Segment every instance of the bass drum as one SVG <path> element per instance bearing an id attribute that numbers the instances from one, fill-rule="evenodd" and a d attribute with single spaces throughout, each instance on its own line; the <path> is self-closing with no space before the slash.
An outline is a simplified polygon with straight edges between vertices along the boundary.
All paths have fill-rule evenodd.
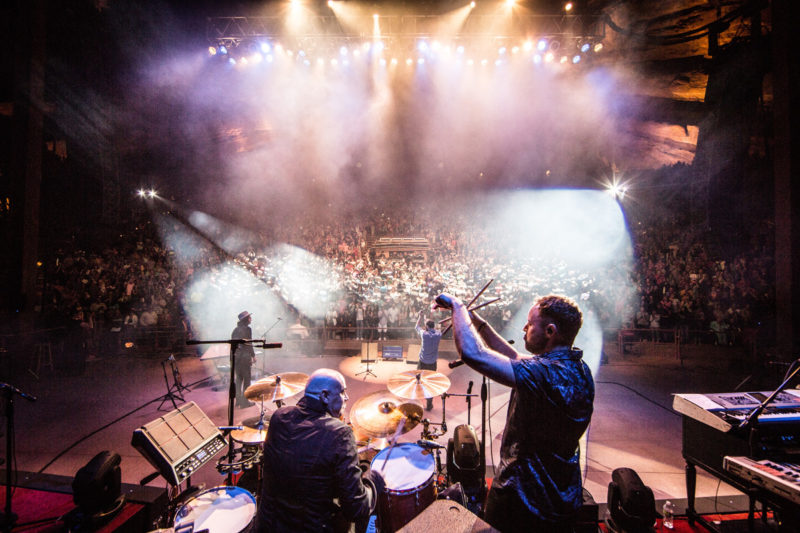
<path id="1" fill-rule="evenodd" d="M 435 460 L 431 452 L 413 443 L 402 443 L 382 450 L 372 459 L 371 468 L 381 474 L 385 482 L 385 492 L 379 496 L 379 522 L 381 532 L 394 532 L 404 526 L 436 500 L 435 471 Z"/>
<path id="2" fill-rule="evenodd" d="M 176 533 L 206 530 L 210 533 L 246 533 L 251 531 L 256 513 L 256 500 L 250 492 L 240 487 L 220 486 L 200 492 L 179 508 L 176 514 L 173 528 Z"/>

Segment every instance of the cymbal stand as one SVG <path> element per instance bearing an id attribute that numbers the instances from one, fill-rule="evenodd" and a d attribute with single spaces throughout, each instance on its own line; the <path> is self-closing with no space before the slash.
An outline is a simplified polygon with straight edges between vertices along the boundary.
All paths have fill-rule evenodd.
<path id="1" fill-rule="evenodd" d="M 209 341 L 191 340 L 186 341 L 186 345 L 209 344 L 229 344 L 230 348 L 229 362 L 230 368 L 228 399 L 228 426 L 234 426 L 234 403 L 236 396 L 236 388 L 234 371 L 235 367 L 235 353 L 239 345 L 244 344 L 260 344 L 262 349 L 277 348 L 283 346 L 279 343 L 275 343 L 269 344 L 259 339 L 229 339 L 225 340 L 213 340 Z M 233 439 L 229 439 L 227 459 L 229 464 L 233 464 L 235 452 Z M 228 470 L 226 481 L 227 486 L 233 486 L 233 472 Z"/>
<path id="2" fill-rule="evenodd" d="M 21 391 L 15 387 L 6 383 L 0 383 L 0 390 L 5 401 L 6 433 L 6 452 L 5 465 L 6 469 L 5 494 L 6 495 L 4 512 L 0 513 L 0 526 L 3 532 L 11 532 L 17 522 L 18 516 L 12 512 L 12 476 L 14 468 L 13 458 L 15 439 L 14 414 L 14 395 L 18 395 L 23 398 L 31 402 L 36 401 L 37 398 Z"/>
<path id="3" fill-rule="evenodd" d="M 274 323 L 266 330 L 262 336 L 262 343 L 266 345 L 267 334 L 283 319 L 279 316 Z M 262 352 L 262 362 L 261 367 L 262 377 L 267 375 L 265 367 L 266 361 L 266 353 Z"/>
<path id="4" fill-rule="evenodd" d="M 473 385 L 473 381 L 470 381 L 467 390 L 466 394 L 448 393 L 446 392 L 442 394 L 443 402 L 443 419 L 445 410 L 444 407 L 444 402 L 445 398 L 450 396 L 457 397 L 465 397 L 467 403 L 468 411 L 467 421 L 467 425 L 470 425 L 471 407 L 471 401 L 472 397 L 476 397 L 479 395 L 471 393 Z M 444 430 L 446 432 L 446 425 Z"/>

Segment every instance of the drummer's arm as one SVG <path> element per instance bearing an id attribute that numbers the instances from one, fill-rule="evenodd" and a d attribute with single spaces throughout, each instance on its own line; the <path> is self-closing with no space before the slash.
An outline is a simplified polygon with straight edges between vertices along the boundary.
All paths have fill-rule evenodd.
<path id="1" fill-rule="evenodd" d="M 501 336 L 497 333 L 489 323 L 474 311 L 469 313 L 476 330 L 489 348 L 499 353 L 504 355 L 510 359 L 516 359 L 520 358 L 520 354 Z"/>
<path id="2" fill-rule="evenodd" d="M 499 383 L 511 387 L 515 386 L 515 378 L 511 362 L 512 358 L 520 358 L 518 354 L 484 321 L 477 326 L 463 302 L 449 295 L 444 294 L 437 297 L 437 304 L 441 307 L 452 309 L 452 322 L 456 347 L 462 359 L 466 364 L 480 373 Z M 514 351 L 514 357 L 509 353 Z M 488 340 L 482 336 L 487 335 Z"/>
<path id="3" fill-rule="evenodd" d="M 339 434 L 346 442 L 340 442 L 341 449 L 337 450 L 336 479 L 338 486 L 339 503 L 346 518 L 351 521 L 367 517 L 375 506 L 378 495 L 369 487 L 362 482 L 362 471 L 359 467 L 357 449 L 353 433 L 350 428 L 344 427 Z"/>

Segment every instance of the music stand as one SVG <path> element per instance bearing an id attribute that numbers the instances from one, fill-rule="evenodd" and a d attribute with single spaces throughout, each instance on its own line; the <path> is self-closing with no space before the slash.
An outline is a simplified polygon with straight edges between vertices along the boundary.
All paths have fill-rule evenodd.
<path id="1" fill-rule="evenodd" d="M 190 388 L 182 384 L 182 379 L 173 354 L 169 358 L 161 363 L 165 382 L 167 386 L 167 393 L 162 397 L 162 401 L 157 408 L 160 412 L 162 407 L 167 400 L 170 400 L 174 408 L 177 410 L 176 399 L 185 402 L 185 398 L 181 395 L 183 391 L 190 391 Z M 167 361 L 170 363 L 173 377 L 173 382 L 170 386 L 167 375 L 166 366 Z"/>
<path id="2" fill-rule="evenodd" d="M 364 374 L 364 380 L 366 380 L 367 376 L 372 376 L 377 378 L 377 376 L 370 368 L 370 363 L 374 363 L 377 362 L 377 358 L 375 359 L 370 359 L 370 345 L 371 343 L 367 343 L 366 355 L 366 359 L 362 358 L 360 363 L 366 363 L 366 369 L 360 372 L 358 372 L 354 375 L 356 376 Z"/>

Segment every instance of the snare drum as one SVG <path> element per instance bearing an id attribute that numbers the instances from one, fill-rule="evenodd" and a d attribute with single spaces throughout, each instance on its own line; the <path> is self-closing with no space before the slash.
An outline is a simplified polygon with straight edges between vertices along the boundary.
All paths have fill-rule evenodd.
<path id="1" fill-rule="evenodd" d="M 221 486 L 203 491 L 180 507 L 175 517 L 174 528 L 175 532 L 207 530 L 211 533 L 238 533 L 251 531 L 252 523 L 256 513 L 256 504 L 255 499 L 251 493 L 243 488 L 232 486 Z"/>
<path id="2" fill-rule="evenodd" d="M 391 448 L 384 448 L 372 459 L 371 468 L 381 474 L 385 482 L 385 492 L 379 496 L 379 517 L 382 531 L 394 532 L 409 522 L 436 499 L 435 474 L 435 461 L 432 453 L 413 443 L 400 443 Z"/>

